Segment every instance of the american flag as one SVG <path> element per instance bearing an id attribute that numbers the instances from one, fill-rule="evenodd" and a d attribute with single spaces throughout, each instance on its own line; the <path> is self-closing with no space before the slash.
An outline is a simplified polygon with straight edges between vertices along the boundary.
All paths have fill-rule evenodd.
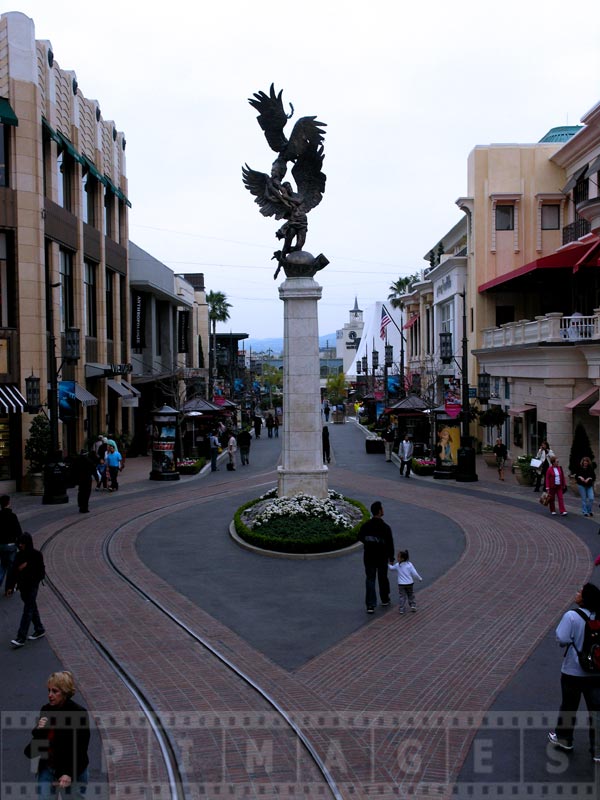
<path id="1" fill-rule="evenodd" d="M 385 341 L 386 337 L 386 328 L 392 320 L 387 311 L 385 305 L 382 305 L 381 319 L 380 326 L 380 338 Z"/>

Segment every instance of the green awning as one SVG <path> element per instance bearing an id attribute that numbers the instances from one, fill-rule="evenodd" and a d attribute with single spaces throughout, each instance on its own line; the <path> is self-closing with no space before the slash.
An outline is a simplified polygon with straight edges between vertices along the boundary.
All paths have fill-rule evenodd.
<path id="1" fill-rule="evenodd" d="M 42 121 L 43 126 L 49 134 L 50 138 L 58 144 L 62 146 L 62 141 L 59 135 L 52 127 L 43 116 Z"/>
<path id="2" fill-rule="evenodd" d="M 73 145 L 62 133 L 58 132 L 61 142 L 63 146 L 72 158 L 79 162 L 82 166 L 87 166 L 84 157 L 77 151 Z"/>
<path id="3" fill-rule="evenodd" d="M 91 160 L 87 156 L 83 155 L 84 163 L 91 175 L 97 180 L 106 186 L 107 184 L 106 178 L 99 172 Z"/>
<path id="4" fill-rule="evenodd" d="M 8 100 L 4 98 L 0 98 L 0 123 L 8 125 L 18 126 L 18 119 L 11 106 Z"/>
<path id="5" fill-rule="evenodd" d="M 111 181 L 109 177 L 105 175 L 104 177 L 105 181 L 105 185 L 112 191 L 112 193 L 129 207 L 132 207 L 132 204 L 122 191 Z"/>

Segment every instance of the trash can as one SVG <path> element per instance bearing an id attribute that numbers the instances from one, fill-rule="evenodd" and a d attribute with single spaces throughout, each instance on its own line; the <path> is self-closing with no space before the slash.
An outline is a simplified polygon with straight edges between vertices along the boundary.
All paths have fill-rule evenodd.
<path id="1" fill-rule="evenodd" d="M 62 460 L 62 453 L 60 456 L 47 463 L 44 469 L 44 493 L 42 499 L 42 504 L 60 504 L 69 502 L 68 494 L 67 490 L 68 486 L 68 472 L 66 464 Z"/>
<path id="2" fill-rule="evenodd" d="M 474 482 L 478 480 L 476 469 L 476 453 L 475 449 L 469 446 L 460 446 L 457 451 L 457 467 L 455 477 L 458 482 Z"/>

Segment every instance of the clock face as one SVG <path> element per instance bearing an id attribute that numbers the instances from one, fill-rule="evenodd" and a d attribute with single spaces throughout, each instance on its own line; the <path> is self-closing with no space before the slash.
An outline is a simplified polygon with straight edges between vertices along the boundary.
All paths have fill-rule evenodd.
<path id="1" fill-rule="evenodd" d="M 354 341 L 355 340 L 357 335 L 355 331 L 351 330 L 350 332 L 349 330 L 348 337 L 349 339 Z"/>

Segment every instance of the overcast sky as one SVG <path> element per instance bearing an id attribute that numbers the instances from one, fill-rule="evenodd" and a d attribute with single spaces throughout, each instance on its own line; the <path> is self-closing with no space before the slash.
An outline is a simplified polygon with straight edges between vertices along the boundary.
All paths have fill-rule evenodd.
<path id="1" fill-rule="evenodd" d="M 310 213 L 306 250 L 327 255 L 331 264 L 316 276 L 324 291 L 319 305 L 321 334 L 343 327 L 356 294 L 361 308 L 386 298 L 392 281 L 426 266 L 423 257 L 462 216 L 454 201 L 466 192 L 466 159 L 475 144 L 538 141 L 553 126 L 578 123 L 582 115 L 600 100 L 600 1 L 580 0 L 573 6 L 563 0 L 479 0 L 408 2 L 401 0 L 305 0 L 293 3 L 282 0 L 175 0 L 162 4 L 128 0 L 74 3 L 70 0 L 27 0 L 5 8 L 23 12 L 35 20 L 36 39 L 50 39 L 59 67 L 76 72 L 82 94 L 99 101 L 104 119 L 112 119 L 126 137 L 131 239 L 178 273 L 203 272 L 207 289 L 224 291 L 232 305 L 230 323 L 218 329 L 248 332 L 254 338 L 281 336 L 283 307 L 273 280 L 276 220 L 264 218 L 240 180 L 243 163 L 268 173 L 274 157 L 246 99 L 274 82 L 297 112 L 285 130 L 288 134 L 299 116 L 314 115 L 328 124 L 325 148 L 326 191 L 321 204 Z"/>

